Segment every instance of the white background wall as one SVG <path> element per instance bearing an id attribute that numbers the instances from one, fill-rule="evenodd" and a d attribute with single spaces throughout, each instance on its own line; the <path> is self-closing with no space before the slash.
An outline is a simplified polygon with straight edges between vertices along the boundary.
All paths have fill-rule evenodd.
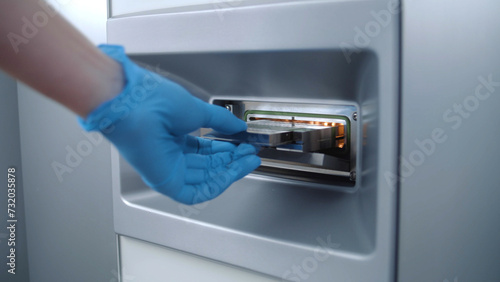
<path id="1" fill-rule="evenodd" d="M 92 146 L 91 153 L 83 158 L 72 172 L 63 174 L 61 182 L 51 166 L 55 162 L 66 164 L 67 150 L 76 150 L 88 140 L 83 134 L 76 120 L 76 116 L 61 106 L 37 94 L 26 86 L 18 84 L 21 143 L 25 196 L 27 233 L 31 281 L 106 281 L 117 281 L 116 245 L 112 219 L 110 145 L 104 141 Z M 106 1 L 98 0 L 79 1 L 63 0 L 49 1 L 65 16 L 96 44 L 105 42 L 106 31 L 107 7 Z"/>
<path id="2" fill-rule="evenodd" d="M 500 164 L 500 136 L 498 129 L 500 122 L 499 108 L 500 104 L 500 54 L 499 19 L 500 2 L 494 0 L 468 1 L 445 0 L 441 1 L 423 0 L 418 1 L 404 0 L 403 5 L 406 9 L 403 15 L 403 63 L 401 159 L 407 162 L 401 165 L 401 176 L 399 256 L 399 281 L 410 282 L 431 281 L 454 282 L 477 281 L 500 281 L 500 204 L 500 175 L 498 171 Z M 431 145 L 430 140 L 440 129 L 442 142 Z M 490 76 L 493 83 L 486 88 L 482 82 Z M 481 99 L 475 97 L 477 91 L 481 94 Z M 426 150 L 421 146 L 426 139 Z"/>
<path id="3" fill-rule="evenodd" d="M 23 199 L 23 190 L 19 133 L 17 90 L 16 81 L 4 73 L 0 71 L 0 188 L 0 266 L 0 281 L 19 282 L 24 282 L 28 281 L 28 258 L 26 244 L 26 236 L 25 221 Z M 8 226 L 7 201 L 8 196 L 7 185 L 7 168 L 13 167 L 18 171 L 15 173 L 16 185 L 15 212 L 17 221 L 15 231 L 15 241 L 8 241 L 11 233 L 5 228 Z M 10 247 L 15 247 L 15 275 L 10 274 L 6 271 L 11 268 L 7 266 L 7 257 L 10 253 Z M 15 242 L 16 246 L 9 246 L 7 242 Z"/>

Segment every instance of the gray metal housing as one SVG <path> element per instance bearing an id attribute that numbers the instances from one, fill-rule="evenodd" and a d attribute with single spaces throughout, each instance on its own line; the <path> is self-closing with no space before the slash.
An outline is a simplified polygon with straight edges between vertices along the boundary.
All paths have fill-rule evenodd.
<path id="1" fill-rule="evenodd" d="M 194 207 L 183 206 L 147 188 L 130 166 L 115 153 L 113 159 L 113 189 L 115 228 L 117 233 L 155 243 L 291 281 L 303 279 L 292 273 L 292 268 L 312 259 L 321 264 L 315 271 L 307 274 L 310 281 L 392 281 L 395 273 L 396 198 L 395 187 L 384 180 L 384 172 L 397 173 L 399 40 L 398 32 L 399 16 L 395 12 L 384 26 L 378 23 L 370 12 L 388 9 L 386 1 L 299 1 L 295 2 L 242 7 L 226 11 L 222 20 L 214 9 L 175 13 L 142 14 L 113 18 L 108 21 L 108 43 L 125 45 L 133 58 L 162 68 L 197 84 L 217 98 L 226 97 L 296 103 L 324 103 L 347 102 L 360 105 L 358 136 L 364 136 L 366 142 L 359 142 L 359 151 L 357 192 L 352 194 L 311 189 L 312 183 L 251 175 L 236 183 L 216 200 Z M 361 46 L 355 28 L 369 29 L 371 24 L 379 27 L 369 38 L 366 46 Z M 297 52 L 295 59 L 269 63 L 262 52 L 274 52 L 277 58 L 285 52 Z M 251 53 L 254 60 L 237 59 L 241 53 Z"/>
<path id="2" fill-rule="evenodd" d="M 110 282 L 118 280 L 117 251 L 116 236 L 114 232 L 112 208 L 110 144 L 103 138 L 90 140 L 78 123 L 75 114 L 18 81 L 17 94 L 19 109 L 19 122 L 25 213 L 25 218 L 28 255 L 30 280 L 36 282 L 73 281 L 77 282 L 100 281 Z M 105 1 L 61 1 L 51 0 L 51 4 L 91 40 L 96 44 L 105 41 L 105 28 L 107 8 Z M 74 162 L 70 172 L 63 172 L 59 177 L 53 167 L 54 162 L 68 166 L 67 160 L 71 150 L 78 154 L 78 146 L 84 146 L 91 143 L 91 149 L 78 158 L 72 157 Z M 91 138 L 96 138 L 95 133 Z"/>
<path id="3" fill-rule="evenodd" d="M 500 281 L 500 204 L 500 173 L 500 135 L 498 129 L 500 118 L 498 111 L 500 104 L 500 16 L 500 1 L 438 1 L 424 0 L 420 1 L 404 1 L 402 55 L 402 79 L 400 180 L 398 266 L 398 281 L 438 281 L 451 282 L 474 281 Z"/>

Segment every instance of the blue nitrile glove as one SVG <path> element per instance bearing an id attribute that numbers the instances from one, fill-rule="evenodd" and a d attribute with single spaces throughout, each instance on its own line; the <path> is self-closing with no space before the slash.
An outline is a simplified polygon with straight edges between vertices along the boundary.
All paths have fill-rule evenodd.
<path id="1" fill-rule="evenodd" d="M 246 123 L 236 117 L 224 108 L 206 103 L 190 94 L 180 85 L 135 64 L 127 57 L 122 46 L 101 45 L 100 49 L 122 65 L 126 81 L 123 92 L 113 99 L 104 103 L 90 113 L 85 120 L 80 119 L 81 126 L 87 130 L 98 130 L 117 147 L 124 158 L 135 168 L 150 187 L 184 204 L 194 204 L 210 200 L 218 196 L 235 181 L 243 177 L 260 165 L 260 160 L 256 155 L 256 149 L 248 144 L 234 145 L 229 143 L 207 140 L 187 135 L 201 127 L 212 128 L 224 133 L 231 134 L 246 130 Z"/>

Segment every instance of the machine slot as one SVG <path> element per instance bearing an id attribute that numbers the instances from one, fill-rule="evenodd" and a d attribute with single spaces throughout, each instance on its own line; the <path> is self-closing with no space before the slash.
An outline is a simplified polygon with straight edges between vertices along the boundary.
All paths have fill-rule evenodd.
<path id="1" fill-rule="evenodd" d="M 283 178 L 297 179 L 318 182 L 327 183 L 335 180 L 335 183 L 343 182 L 348 186 L 353 186 L 356 179 L 355 173 L 356 167 L 356 137 L 357 107 L 352 105 L 262 102 L 230 100 L 213 100 L 214 104 L 222 106 L 231 111 L 239 118 L 247 122 L 248 127 L 247 131 L 232 135 L 226 135 L 213 131 L 206 133 L 202 137 L 238 143 L 248 143 L 261 147 L 259 155 L 262 159 L 262 165 L 256 172 Z"/>

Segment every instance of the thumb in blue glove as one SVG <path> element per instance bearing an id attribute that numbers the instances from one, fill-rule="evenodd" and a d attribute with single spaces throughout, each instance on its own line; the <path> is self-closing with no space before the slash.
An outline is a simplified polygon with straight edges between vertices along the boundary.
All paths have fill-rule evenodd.
<path id="1" fill-rule="evenodd" d="M 227 189 L 230 185 L 255 169 L 260 165 L 260 160 L 256 155 L 256 149 L 248 144 L 234 145 L 226 142 L 212 141 L 188 135 L 201 127 L 212 128 L 223 133 L 232 134 L 246 130 L 246 123 L 237 118 L 224 108 L 206 103 L 194 97 L 180 85 L 134 64 L 126 55 L 122 46 L 101 45 L 100 49 L 122 65 L 126 81 L 123 92 L 113 99 L 101 105 L 89 114 L 85 120 L 80 119 L 80 123 L 85 130 L 98 130 L 115 145 L 122 155 L 139 173 L 147 185 L 179 202 L 186 204 L 195 204 L 210 200 L 218 196 Z"/>

